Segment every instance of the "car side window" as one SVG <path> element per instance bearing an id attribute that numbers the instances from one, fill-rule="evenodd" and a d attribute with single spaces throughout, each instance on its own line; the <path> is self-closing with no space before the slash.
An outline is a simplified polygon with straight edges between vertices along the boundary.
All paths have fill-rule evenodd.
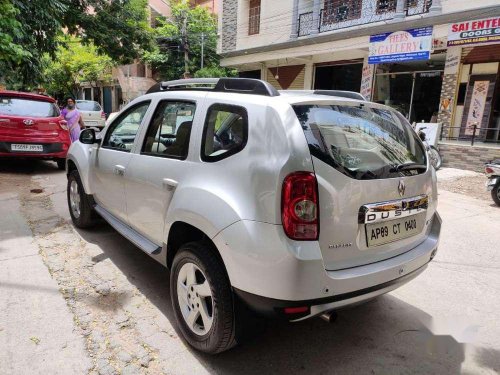
<path id="1" fill-rule="evenodd" d="M 174 158 L 183 160 L 187 158 L 193 118 L 195 113 L 195 104 L 190 102 L 174 101 L 162 101 L 158 104 L 148 129 L 141 153 L 148 155 Z"/>
<path id="2" fill-rule="evenodd" d="M 150 101 L 139 103 L 122 114 L 111 124 L 102 143 L 102 147 L 121 151 L 130 152 L 142 121 L 150 104 Z"/>
<path id="3" fill-rule="evenodd" d="M 202 143 L 201 157 L 203 161 L 212 162 L 226 158 L 239 152 L 245 147 L 248 136 L 248 117 L 246 109 L 238 106 L 222 104 L 214 104 L 208 109 L 204 127 Z"/>

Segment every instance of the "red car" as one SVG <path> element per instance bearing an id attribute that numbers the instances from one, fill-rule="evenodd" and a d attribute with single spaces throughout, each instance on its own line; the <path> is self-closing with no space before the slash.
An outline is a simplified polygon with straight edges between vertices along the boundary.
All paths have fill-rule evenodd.
<path id="1" fill-rule="evenodd" d="M 53 159 L 61 170 L 65 168 L 65 158 L 71 142 L 67 125 L 58 108 L 53 98 L 36 94 L 11 91 L 0 91 L 0 157 L 38 158 L 43 159 Z"/>

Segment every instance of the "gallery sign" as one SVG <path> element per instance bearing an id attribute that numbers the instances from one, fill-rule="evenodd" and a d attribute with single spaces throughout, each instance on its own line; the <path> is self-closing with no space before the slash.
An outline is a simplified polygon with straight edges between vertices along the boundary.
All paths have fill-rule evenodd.
<path id="1" fill-rule="evenodd" d="M 451 24 L 449 28 L 447 46 L 455 46 L 475 44 L 496 42 L 500 42 L 500 18 L 496 17 L 494 18 L 489 18 L 471 21 L 467 21 L 458 23 Z"/>
<path id="2" fill-rule="evenodd" d="M 370 41 L 368 63 L 373 64 L 396 62 L 420 60 L 429 60 L 432 47 L 432 40 L 433 26 L 426 27 L 388 33 L 384 33 L 370 36 Z"/>

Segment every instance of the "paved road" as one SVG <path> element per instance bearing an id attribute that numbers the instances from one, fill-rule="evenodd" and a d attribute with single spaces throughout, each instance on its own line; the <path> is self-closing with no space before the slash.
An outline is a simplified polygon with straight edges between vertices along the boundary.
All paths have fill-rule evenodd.
<path id="1" fill-rule="evenodd" d="M 45 357 L 64 362 L 75 373 L 112 373 L 223 374 L 332 374 L 430 374 L 494 374 L 500 372 L 500 210 L 489 202 L 445 191 L 440 192 L 439 209 L 444 221 L 439 253 L 426 272 L 406 286 L 364 305 L 340 311 L 336 322 L 330 325 L 318 319 L 296 324 L 274 323 L 268 325 L 251 341 L 229 352 L 213 357 L 195 353 L 186 347 L 175 331 L 168 289 L 168 273 L 104 223 L 97 229 L 90 231 L 75 231 L 70 224 L 65 199 L 65 176 L 50 162 L 2 162 L 0 166 L 0 224 L 0 256 L 7 258 L 0 265 L 0 372 L 25 374 L 29 363 L 35 364 L 31 373 L 53 373 L 42 366 Z M 69 354 L 48 343 L 43 351 L 39 351 L 45 340 L 59 340 L 49 334 L 36 345 L 30 338 L 30 330 L 25 327 L 34 313 L 24 295 L 36 296 L 41 290 L 50 295 L 54 313 L 44 317 L 36 314 L 36 324 L 57 328 L 58 336 L 68 337 L 67 342 L 78 343 Z M 22 251 L 39 264 L 26 263 L 25 274 L 30 273 L 32 267 L 38 267 L 33 277 L 47 284 L 31 282 L 31 288 L 12 288 L 10 284 L 20 271 L 13 264 L 16 254 Z M 21 316 L 19 308 L 5 303 L 15 300 L 26 309 Z M 37 194 L 28 191 L 39 187 L 44 191 Z M 45 273 L 39 267 L 41 260 L 46 264 Z M 45 301 L 40 301 L 36 307 L 43 310 Z M 68 324 L 68 317 L 73 317 L 73 325 Z M 9 328 L 18 325 L 20 332 Z M 56 283 L 61 292 L 54 293 Z"/>

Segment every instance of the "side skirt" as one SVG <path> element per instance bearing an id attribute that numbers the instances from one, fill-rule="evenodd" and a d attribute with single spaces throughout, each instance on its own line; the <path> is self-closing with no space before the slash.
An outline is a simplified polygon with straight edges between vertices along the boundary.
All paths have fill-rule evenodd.
<path id="1" fill-rule="evenodd" d="M 116 230 L 122 235 L 138 247 L 145 252 L 150 255 L 157 255 L 161 253 L 162 247 L 157 245 L 118 219 L 116 217 L 100 206 L 96 204 L 94 207 L 95 211 L 105 220 Z"/>

